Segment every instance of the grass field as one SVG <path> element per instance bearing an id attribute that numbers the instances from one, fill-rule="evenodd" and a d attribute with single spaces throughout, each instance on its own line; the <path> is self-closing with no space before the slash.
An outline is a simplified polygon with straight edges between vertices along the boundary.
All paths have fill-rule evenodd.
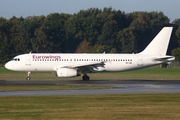
<path id="1" fill-rule="evenodd" d="M 89 74 L 89 75 L 91 78 L 91 80 L 121 80 L 138 79 L 149 80 L 147 79 L 154 80 L 179 80 L 180 78 L 180 68 L 164 68 L 152 67 L 150 68 L 142 69 L 133 71 L 123 72 L 111 72 L 93 73 Z M 25 80 L 27 73 L 25 72 L 18 72 L 10 71 L 4 68 L 5 67 L 0 67 L 0 80 Z M 50 72 L 42 73 L 44 72 L 32 72 L 31 77 L 32 79 L 30 80 L 81 80 L 81 77 L 83 76 L 78 77 L 66 78 L 59 78 L 55 76 L 56 75 Z"/>
<path id="2" fill-rule="evenodd" d="M 0 97 L 0 119 L 7 119 L 5 120 L 14 119 L 23 119 L 27 120 L 34 119 L 39 120 L 50 119 L 73 120 L 119 120 L 123 119 L 134 120 L 179 120 L 180 116 L 180 94 L 149 94 L 145 95 L 93 95 L 59 96 L 52 96 L 20 97 Z"/>
<path id="3" fill-rule="evenodd" d="M 0 97 L 0 119 L 4 120 L 17 119 L 29 120 L 34 119 L 39 120 L 50 119 L 73 120 L 118 120 L 122 119 L 133 120 L 180 120 L 180 94 L 141 94 L 139 95 L 71 95 L 49 96 L 31 96 L 27 97 L 23 96 L 11 97 Z M 97 73 L 89 74 L 92 80 L 134 80 L 138 79 L 149 80 L 166 80 L 170 79 L 175 80 L 180 80 L 180 68 L 156 68 L 152 67 L 154 68 L 150 68 L 127 72 L 113 72 Z M 55 89 L 102 89 L 100 88 L 92 88 L 92 86 L 70 86 L 62 85 L 58 86 L 34 85 L 33 86 L 23 85 L 16 86 L 2 85 L 0 91 L 8 91 L 16 89 L 21 90 L 34 90 L 41 89 L 41 90 L 54 88 Z M 25 80 L 26 74 L 25 72 L 15 72 L 7 70 L 0 66 L 0 80 Z M 57 78 L 54 74 L 50 73 L 31 73 L 32 80 L 80 80 L 82 77 L 68 78 Z"/>

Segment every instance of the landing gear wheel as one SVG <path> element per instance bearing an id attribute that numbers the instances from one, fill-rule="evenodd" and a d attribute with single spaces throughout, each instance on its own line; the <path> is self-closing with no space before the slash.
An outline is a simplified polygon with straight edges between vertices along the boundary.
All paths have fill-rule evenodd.
<path id="1" fill-rule="evenodd" d="M 28 70 L 26 80 L 30 81 L 28 80 L 32 79 L 30 77 L 31 72 L 29 71 Z"/>
<path id="2" fill-rule="evenodd" d="M 30 81 L 28 80 L 32 79 L 30 77 L 26 77 L 26 80 Z"/>
<path id="3" fill-rule="evenodd" d="M 84 75 L 82 78 L 83 80 L 88 81 L 90 79 L 89 76 Z"/>

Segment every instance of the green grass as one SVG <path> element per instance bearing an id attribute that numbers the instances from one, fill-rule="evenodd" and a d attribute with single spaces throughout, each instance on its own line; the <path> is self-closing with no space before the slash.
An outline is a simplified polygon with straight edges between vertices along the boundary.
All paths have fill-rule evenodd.
<path id="1" fill-rule="evenodd" d="M 179 112 L 180 110 L 180 94 L 143 94 L 141 95 L 80 95 L 54 96 L 44 96 L 38 97 L 40 96 L 28 97 L 0 97 L 0 118 L 3 119 L 27 119 L 25 120 L 34 119 L 39 120 L 46 119 L 77 120 L 118 120 L 122 119 L 135 120 L 155 120 L 153 119 L 160 120 L 179 120 L 180 116 Z"/>
<path id="2" fill-rule="evenodd" d="M 0 119 L 6 119 L 4 120 L 15 119 L 24 119 L 28 120 L 33 119 L 40 120 L 44 119 L 79 120 L 118 120 L 122 119 L 133 120 L 152 120 L 156 119 L 161 120 L 179 120 L 180 116 L 179 112 L 180 110 L 180 94 L 142 94 L 140 95 L 73 95 L 51 96 L 33 96 L 25 97 L 27 96 L 7 97 L 0 97 Z M 180 80 L 180 68 L 167 68 L 169 69 L 161 68 L 156 68 L 152 67 L 154 68 L 150 68 L 133 71 L 125 72 L 113 72 L 97 73 L 89 74 L 92 80 L 117 80 L 142 79 L 155 79 L 171 79 Z M 94 86 L 54 85 L 5 85 L 0 86 L 0 91 L 24 90 L 28 90 L 65 89 L 102 89 L 100 88 L 91 88 L 94 87 L 100 87 L 98 86 Z M 0 66 L 0 80 L 25 80 L 26 74 L 25 72 L 15 72 L 7 70 Z M 82 77 L 68 78 L 59 78 L 55 76 L 51 73 L 31 73 L 32 80 L 80 80 Z"/>
<path id="3" fill-rule="evenodd" d="M 93 80 L 124 80 L 138 79 L 149 80 L 147 79 L 154 80 L 179 80 L 180 78 L 180 68 L 164 68 L 152 67 L 150 68 L 149 68 L 137 70 L 125 72 L 110 72 L 94 73 L 90 73 L 89 75 L 92 81 Z M 31 77 L 32 79 L 30 80 L 81 80 L 81 77 L 83 76 L 78 77 L 66 78 L 60 78 L 56 77 L 54 73 L 49 72 L 43 73 L 45 72 L 32 72 Z M 25 72 L 18 72 L 10 71 L 4 68 L 5 67 L 0 67 L 0 80 L 25 80 L 27 73 Z"/>

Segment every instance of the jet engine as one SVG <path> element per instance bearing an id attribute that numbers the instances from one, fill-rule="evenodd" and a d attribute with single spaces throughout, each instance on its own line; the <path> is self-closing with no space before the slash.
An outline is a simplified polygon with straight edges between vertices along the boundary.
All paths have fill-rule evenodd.
<path id="1" fill-rule="evenodd" d="M 81 75 L 80 71 L 76 70 L 77 69 L 65 68 L 58 68 L 58 69 L 56 73 L 57 77 L 69 77 L 80 76 Z"/>

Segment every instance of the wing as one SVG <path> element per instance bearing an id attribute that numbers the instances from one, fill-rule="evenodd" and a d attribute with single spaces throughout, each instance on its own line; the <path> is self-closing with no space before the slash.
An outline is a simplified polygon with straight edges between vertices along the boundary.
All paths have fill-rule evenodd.
<path id="1" fill-rule="evenodd" d="M 104 62 L 92 62 L 90 63 L 78 64 L 74 66 L 71 67 L 76 68 L 82 71 L 91 72 L 104 71 L 104 64 L 105 66 Z"/>
<path id="2" fill-rule="evenodd" d="M 63 65 L 57 66 L 56 66 L 53 68 L 55 71 L 59 68 L 66 68 L 77 69 L 83 71 L 89 72 L 104 71 L 104 64 L 105 66 L 104 62 L 99 62 L 101 61 L 97 62 L 93 62 L 85 63 L 81 63 L 74 65 L 65 65 L 61 66 Z"/>

